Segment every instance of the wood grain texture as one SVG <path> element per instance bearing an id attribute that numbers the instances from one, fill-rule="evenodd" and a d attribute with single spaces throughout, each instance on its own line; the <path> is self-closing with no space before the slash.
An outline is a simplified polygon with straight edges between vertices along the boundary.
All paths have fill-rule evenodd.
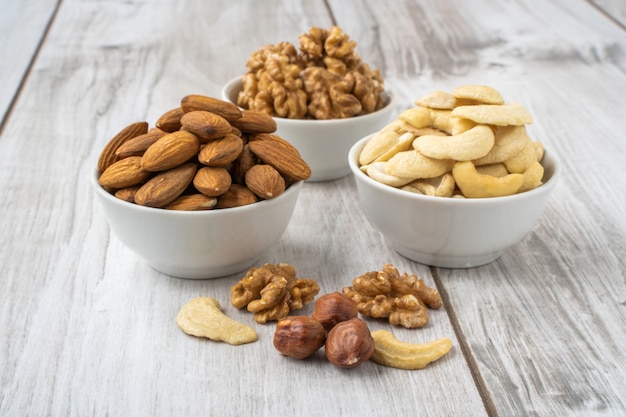
<path id="1" fill-rule="evenodd" d="M 24 79 L 27 75 L 31 64 L 35 58 L 37 50 L 45 35 L 48 26 L 54 15 L 56 4 L 55 0 L 3 0 L 0 16 L 0 49 L 3 53 L 0 69 L 0 126 L 2 126 L 5 116 Z"/>
<path id="2" fill-rule="evenodd" d="M 87 2 L 64 0 L 0 139 L 0 283 L 0 416 L 209 415 L 384 415 L 619 416 L 626 411 L 626 310 L 625 254 L 626 236 L 623 118 L 626 62 L 626 33 L 586 1 L 511 1 L 489 2 L 450 0 L 425 4 L 409 1 L 337 1 Z M 346 372 L 326 363 L 321 352 L 306 362 L 281 357 L 272 346 L 273 325 L 255 325 L 250 314 L 229 305 L 229 289 L 241 275 L 206 281 L 179 280 L 156 272 L 123 246 L 110 230 L 87 180 L 106 141 L 127 123 L 143 120 L 151 122 L 189 93 L 219 96 L 221 84 L 243 72 L 247 56 L 262 45 L 296 39 L 311 26 L 329 27 L 334 21 L 356 40 L 361 57 L 384 71 L 387 84 L 399 94 L 396 114 L 426 92 L 475 82 L 496 86 L 507 99 L 522 102 L 536 118 L 529 132 L 561 158 L 563 175 L 537 228 L 493 264 L 465 270 L 436 269 L 412 262 L 390 250 L 382 236 L 371 227 L 359 205 L 353 178 L 304 185 L 291 222 L 281 240 L 258 263 L 291 262 L 302 277 L 318 278 L 323 292 L 339 290 L 358 275 L 392 262 L 401 271 L 416 273 L 432 286 L 437 282 L 449 301 L 445 309 L 432 311 L 429 326 L 418 331 L 393 329 L 398 338 L 419 343 L 448 335 L 455 345 L 449 355 L 422 371 L 408 372 L 367 364 Z M 218 298 L 229 316 L 256 327 L 260 341 L 236 347 L 186 336 L 175 325 L 175 316 L 183 303 L 200 294 Z M 368 320 L 372 329 L 389 328 L 384 322 Z M 14 91 L 20 81 L 14 77 L 3 87 Z M 3 56 L 11 52 L 1 43 Z"/>

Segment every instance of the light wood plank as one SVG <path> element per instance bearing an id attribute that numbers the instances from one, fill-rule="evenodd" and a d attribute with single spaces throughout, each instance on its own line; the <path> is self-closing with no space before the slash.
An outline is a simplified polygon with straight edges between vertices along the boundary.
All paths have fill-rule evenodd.
<path id="1" fill-rule="evenodd" d="M 617 0 L 594 0 L 589 2 L 591 3 L 599 8 L 602 12 L 607 14 L 616 24 L 621 26 L 622 29 L 626 29 L 626 5 L 623 1 Z"/>
<path id="2" fill-rule="evenodd" d="M 0 125 L 25 76 L 36 51 L 45 34 L 48 25 L 55 11 L 56 1 L 52 0 L 3 0 L 0 16 L 0 53 L 2 57 L 0 64 L 0 111 Z"/>

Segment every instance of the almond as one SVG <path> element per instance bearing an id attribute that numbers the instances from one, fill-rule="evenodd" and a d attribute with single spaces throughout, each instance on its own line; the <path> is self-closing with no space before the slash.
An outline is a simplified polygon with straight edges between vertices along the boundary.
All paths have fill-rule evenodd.
<path id="1" fill-rule="evenodd" d="M 137 136 L 127 141 L 117 148 L 116 155 L 120 158 L 125 158 L 131 156 L 142 156 L 146 149 L 159 139 L 167 134 L 167 132 L 158 129 L 154 131 L 151 130 L 147 133 Z"/>
<path id="2" fill-rule="evenodd" d="M 217 199 L 209 197 L 203 194 L 193 194 L 189 195 L 183 195 L 179 197 L 175 200 L 164 207 L 165 209 L 174 210 L 189 211 L 208 210 L 212 208 L 216 205 Z"/>
<path id="3" fill-rule="evenodd" d="M 269 165 L 261 164 L 252 167 L 245 173 L 245 183 L 248 189 L 250 190 L 261 199 L 270 199 L 278 196 L 285 191 L 285 180 L 276 169 Z"/>
<path id="4" fill-rule="evenodd" d="M 160 138 L 145 151 L 142 157 L 142 166 L 144 170 L 153 172 L 162 171 L 175 167 L 189 160 L 198 153 L 200 146 L 198 139 L 194 134 L 186 131 L 177 131 L 166 135 Z"/>
<path id="5" fill-rule="evenodd" d="M 257 202 L 258 200 L 254 193 L 244 186 L 236 184 L 232 184 L 228 191 L 217 199 L 216 209 L 230 208 L 243 206 Z"/>
<path id="6" fill-rule="evenodd" d="M 231 124 L 242 132 L 251 134 L 258 133 L 271 133 L 277 130 L 277 126 L 275 120 L 270 115 L 252 110 L 244 110 L 242 113 L 242 117 L 231 122 Z"/>
<path id="7" fill-rule="evenodd" d="M 211 167 L 207 166 L 199 169 L 195 175 L 193 182 L 194 187 L 203 194 L 210 197 L 215 197 L 224 194 L 230 188 L 232 180 L 230 174 L 226 169 L 219 167 Z"/>
<path id="8" fill-rule="evenodd" d="M 222 138 L 207 143 L 199 152 L 198 159 L 202 164 L 210 166 L 225 166 L 235 161 L 240 154 L 243 148 L 243 139 L 230 133 Z"/>
<path id="9" fill-rule="evenodd" d="M 239 156 L 236 161 L 235 160 L 231 171 L 232 181 L 239 184 L 245 184 L 245 174 L 250 168 L 258 163 L 256 156 L 252 153 L 250 149 L 249 144 L 245 144 Z"/>
<path id="10" fill-rule="evenodd" d="M 300 154 L 296 147 L 294 146 L 288 141 L 277 135 L 273 134 L 263 133 L 255 134 L 249 135 L 249 141 L 263 140 L 272 141 L 278 143 L 288 151 L 300 156 Z"/>
<path id="11" fill-rule="evenodd" d="M 103 173 L 109 166 L 120 159 L 115 152 L 125 142 L 139 135 L 147 133 L 148 127 L 148 122 L 137 122 L 131 124 L 123 129 L 110 140 L 100 154 L 97 166 L 99 173 Z"/>
<path id="12" fill-rule="evenodd" d="M 311 175 L 311 170 L 307 163 L 301 158 L 299 154 L 295 153 L 283 144 L 273 140 L 255 140 L 249 142 L 250 149 L 260 160 L 273 167 L 283 175 L 297 181 L 308 179 Z"/>
<path id="13" fill-rule="evenodd" d="M 197 164 L 194 162 L 187 162 L 187 163 L 166 171 L 160 173 L 153 177 L 138 190 L 135 195 L 135 203 L 140 205 L 152 207 L 163 207 L 178 198 L 192 181 L 197 169 Z"/>
<path id="14" fill-rule="evenodd" d="M 220 138 L 232 132 L 232 128 L 229 122 L 225 119 L 217 114 L 205 111 L 191 111 L 183 115 L 181 119 L 181 128 L 190 132 L 197 136 L 201 143 L 205 143 L 211 140 Z"/>
<path id="15" fill-rule="evenodd" d="M 242 113 L 238 106 L 232 103 L 215 98 L 201 95 L 187 95 L 181 101 L 181 106 L 185 112 L 189 112 L 198 110 L 211 112 L 218 115 L 231 122 L 242 117 Z"/>
<path id="16" fill-rule="evenodd" d="M 141 157 L 136 156 L 119 160 L 108 167 L 99 177 L 98 182 L 101 186 L 107 189 L 117 189 L 129 187 L 136 185 L 140 183 L 149 177 L 150 173 L 142 169 L 141 164 Z"/>
<path id="17" fill-rule="evenodd" d="M 182 108 L 178 107 L 179 108 L 172 109 L 168 111 L 159 117 L 156 123 L 156 127 L 162 130 L 170 133 L 179 130 L 181 126 L 180 120 L 184 112 Z"/>
<path id="18" fill-rule="evenodd" d="M 123 188 L 116 191 L 114 195 L 115 197 L 125 201 L 127 202 L 134 203 L 134 198 L 135 194 L 140 187 L 140 185 L 135 185 L 135 186 Z"/>

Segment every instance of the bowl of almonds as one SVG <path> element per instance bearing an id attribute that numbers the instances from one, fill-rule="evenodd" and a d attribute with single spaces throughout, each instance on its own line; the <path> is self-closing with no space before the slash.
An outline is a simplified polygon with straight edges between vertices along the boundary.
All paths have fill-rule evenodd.
<path id="1" fill-rule="evenodd" d="M 382 234 L 393 249 L 412 260 L 429 265 L 450 268 L 465 268 L 487 264 L 497 259 L 509 248 L 522 240 L 537 224 L 560 175 L 560 165 L 557 157 L 540 142 L 532 139 L 525 127 L 533 121 L 528 111 L 519 103 L 506 103 L 497 90 L 485 85 L 464 85 L 450 93 L 438 91 L 426 95 L 416 101 L 416 106 L 406 110 L 381 130 L 362 139 L 351 148 L 348 161 L 355 178 L 360 202 L 369 221 Z"/>
<path id="2" fill-rule="evenodd" d="M 351 173 L 345 158 L 349 149 L 360 138 L 381 128 L 388 122 L 395 105 L 395 97 L 385 86 L 379 70 L 374 70 L 358 56 L 355 50 L 356 42 L 352 40 L 336 25 L 328 29 L 314 27 L 299 37 L 299 47 L 287 41 L 265 46 L 252 53 L 247 61 L 245 74 L 232 79 L 222 88 L 222 99 L 238 105 L 243 109 L 255 110 L 272 116 L 277 124 L 276 134 L 285 138 L 296 147 L 313 171 L 308 181 L 324 181 L 338 179 Z"/>
<path id="3" fill-rule="evenodd" d="M 116 236 L 130 249 L 156 270 L 175 277 L 198 279 L 222 277 L 242 271 L 254 264 L 284 233 L 294 211 L 302 184 L 311 174 L 310 168 L 293 146 L 273 133 L 277 129 L 271 117 L 254 111 L 244 112 L 231 103 L 203 95 L 187 95 L 174 109 L 164 112 L 152 128 L 144 121 L 130 124 L 115 135 L 102 150 L 91 179 L 96 196 Z"/>

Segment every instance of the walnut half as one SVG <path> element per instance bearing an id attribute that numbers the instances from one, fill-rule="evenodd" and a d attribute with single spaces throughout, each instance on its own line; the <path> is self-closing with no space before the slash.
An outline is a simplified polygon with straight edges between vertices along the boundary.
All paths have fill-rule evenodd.
<path id="1" fill-rule="evenodd" d="M 231 304 L 237 308 L 244 308 L 253 313 L 256 322 L 261 323 L 278 320 L 287 316 L 290 311 L 300 309 L 312 301 L 319 291 L 320 287 L 315 280 L 303 278 L 296 278 L 296 269 L 291 265 L 286 263 L 272 264 L 266 263 L 262 268 L 250 268 L 241 280 L 231 288 Z"/>
<path id="2" fill-rule="evenodd" d="M 417 328 L 425 326 L 429 320 L 428 308 L 439 309 L 443 303 L 437 290 L 427 287 L 423 281 L 413 274 L 400 273 L 392 264 L 385 264 L 382 271 L 376 271 L 368 272 L 354 279 L 352 286 L 343 288 L 342 292 L 357 303 L 357 307 L 362 315 L 377 318 L 387 318 L 391 324 L 409 328 Z"/>

